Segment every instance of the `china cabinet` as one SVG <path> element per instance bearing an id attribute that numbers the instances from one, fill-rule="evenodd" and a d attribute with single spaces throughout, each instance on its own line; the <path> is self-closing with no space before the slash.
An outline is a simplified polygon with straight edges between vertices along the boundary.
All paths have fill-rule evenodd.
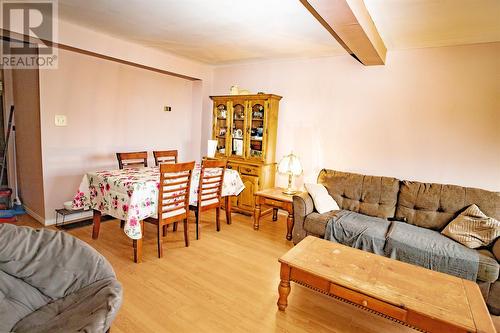
<path id="1" fill-rule="evenodd" d="M 228 160 L 228 168 L 238 170 L 245 186 L 245 190 L 236 198 L 232 199 L 233 209 L 242 212 L 252 214 L 255 206 L 254 193 L 259 190 L 274 187 L 276 167 L 275 153 L 276 147 L 277 125 L 280 96 L 269 94 L 258 94 L 254 95 L 239 95 L 211 96 L 213 103 L 213 121 L 212 138 L 217 141 L 216 158 L 223 158 Z"/>

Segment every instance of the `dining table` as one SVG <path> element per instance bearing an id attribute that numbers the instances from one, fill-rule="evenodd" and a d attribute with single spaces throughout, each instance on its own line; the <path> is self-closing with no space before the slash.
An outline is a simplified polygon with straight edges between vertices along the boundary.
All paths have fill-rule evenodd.
<path id="1" fill-rule="evenodd" d="M 72 209 L 93 209 L 93 228 L 92 237 L 98 239 L 101 218 L 102 215 L 108 215 L 125 222 L 123 230 L 128 237 L 132 239 L 137 255 L 133 260 L 137 262 L 141 261 L 143 226 L 144 219 L 157 216 L 158 193 L 160 178 L 159 167 L 145 167 L 141 168 L 134 168 L 86 172 L 72 201 Z M 237 170 L 225 169 L 221 195 L 225 201 L 225 210 L 227 223 L 231 225 L 231 202 L 230 197 L 239 195 L 245 187 Z M 196 164 L 192 174 L 190 190 L 189 205 L 197 206 L 198 194 L 198 188 L 201 170 L 201 164 Z M 220 173 L 218 169 L 205 169 L 205 174 Z"/>

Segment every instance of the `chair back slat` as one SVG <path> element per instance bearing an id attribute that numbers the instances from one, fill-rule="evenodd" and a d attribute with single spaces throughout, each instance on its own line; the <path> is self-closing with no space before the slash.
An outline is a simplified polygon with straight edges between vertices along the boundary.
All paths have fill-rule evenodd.
<path id="1" fill-rule="evenodd" d="M 180 197 L 184 197 L 185 195 L 184 193 L 180 193 L 178 194 L 173 194 L 168 196 L 169 199 L 172 199 Z M 166 198 L 165 193 L 164 191 L 164 198 Z M 187 188 L 185 187 L 182 188 L 183 190 Z"/>
<path id="2" fill-rule="evenodd" d="M 180 180 L 182 181 L 175 181 L 179 178 L 175 177 L 165 177 L 164 180 L 169 180 L 169 186 L 179 185 L 180 184 L 184 184 L 184 181 Z"/>
<path id="3" fill-rule="evenodd" d="M 204 186 L 203 188 L 204 192 L 208 192 L 208 190 L 213 189 L 218 189 L 220 184 L 220 180 L 219 182 L 214 183 L 210 183 L 214 185 L 209 186 Z"/>
<path id="4" fill-rule="evenodd" d="M 220 205 L 221 201 L 221 195 L 224 175 L 227 164 L 227 160 L 203 160 L 200 175 L 200 181 L 198 187 L 198 208 L 208 208 L 214 206 Z"/>
<path id="5" fill-rule="evenodd" d="M 155 161 L 155 165 L 158 166 L 161 164 L 170 163 L 176 164 L 178 159 L 178 151 L 176 150 L 168 150 L 164 151 L 153 151 L 153 153 Z"/>
<path id="6" fill-rule="evenodd" d="M 185 214 L 184 212 L 184 208 L 172 207 L 174 208 L 164 209 L 161 213 L 163 217 L 163 214 L 171 212 L 178 211 L 179 213 L 172 216 L 169 216 L 170 218 L 175 217 L 178 219 L 183 219 Z M 164 217 L 163 219 L 165 219 Z"/>
<path id="7" fill-rule="evenodd" d="M 163 192 L 166 196 L 167 195 L 173 192 L 177 192 L 181 190 L 185 190 L 189 188 L 185 187 L 177 187 L 173 188 L 169 187 L 165 187 Z"/>
<path id="8" fill-rule="evenodd" d="M 195 162 L 191 162 L 174 164 L 160 164 L 160 178 L 158 200 L 158 219 L 180 220 L 187 218 L 189 210 L 189 200 L 192 172 L 194 168 Z"/>
<path id="9" fill-rule="evenodd" d="M 209 180 L 215 178 L 220 178 L 220 174 L 216 174 L 218 175 L 206 175 L 204 178 L 204 180 Z"/>
<path id="10" fill-rule="evenodd" d="M 120 153 L 116 153 L 117 158 L 119 166 L 119 169 L 130 168 L 134 168 L 147 167 L 147 152 L 145 151 L 143 152 L 134 152 Z"/>
<path id="11" fill-rule="evenodd" d="M 179 199 L 180 198 L 175 199 L 165 200 L 165 205 L 168 205 L 163 207 L 163 212 L 173 210 L 179 210 L 179 209 L 176 205 L 185 201 L 185 199 L 184 197 Z M 166 207 L 173 207 L 171 208 L 164 208 Z"/>
<path id="12" fill-rule="evenodd" d="M 217 184 L 221 181 L 218 179 L 217 180 L 211 181 L 205 181 L 204 184 L 207 185 L 213 184 Z"/>

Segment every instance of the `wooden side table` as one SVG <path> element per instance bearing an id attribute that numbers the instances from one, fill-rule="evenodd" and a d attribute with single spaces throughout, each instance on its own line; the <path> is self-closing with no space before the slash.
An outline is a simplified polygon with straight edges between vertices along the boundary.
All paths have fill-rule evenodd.
<path id="1" fill-rule="evenodd" d="M 294 223 L 293 216 L 293 204 L 292 195 L 287 195 L 281 192 L 284 190 L 281 188 L 270 188 L 259 191 L 255 193 L 254 226 L 255 231 L 259 229 L 259 223 L 260 217 L 273 213 L 273 221 L 277 220 L 278 209 L 282 209 L 288 212 L 287 223 L 287 231 L 286 240 L 292 240 L 292 232 Z M 269 210 L 262 211 L 261 205 L 271 206 Z"/>

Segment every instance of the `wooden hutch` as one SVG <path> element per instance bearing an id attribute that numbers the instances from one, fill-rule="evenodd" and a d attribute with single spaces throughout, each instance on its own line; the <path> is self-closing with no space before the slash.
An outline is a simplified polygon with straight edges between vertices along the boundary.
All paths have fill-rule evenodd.
<path id="1" fill-rule="evenodd" d="M 217 141 L 216 158 L 223 158 L 228 160 L 228 168 L 238 170 L 246 189 L 236 198 L 232 199 L 232 206 L 235 211 L 252 214 L 255 206 L 254 193 L 259 190 L 274 187 L 276 168 L 276 145 L 279 102 L 282 97 L 271 94 L 258 94 L 254 95 L 240 95 L 210 96 L 213 101 L 213 121 L 212 138 Z"/>

